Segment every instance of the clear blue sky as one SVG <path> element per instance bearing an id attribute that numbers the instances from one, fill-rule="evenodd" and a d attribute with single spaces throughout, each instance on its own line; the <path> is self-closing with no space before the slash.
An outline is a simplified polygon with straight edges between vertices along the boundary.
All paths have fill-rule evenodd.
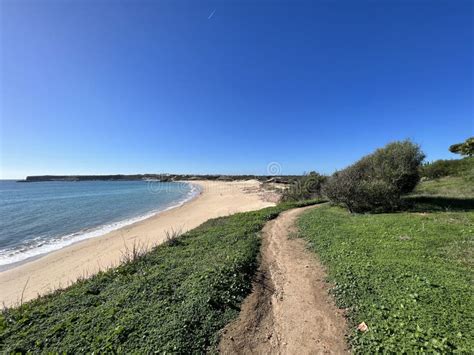
<path id="1" fill-rule="evenodd" d="M 331 173 L 390 141 L 409 138 L 420 144 L 430 160 L 455 156 L 448 152 L 448 146 L 473 135 L 473 2 L 460 0 L 384 1 L 166 1 L 61 1 L 1 0 L 1 178 L 16 178 L 37 174 L 139 173 L 147 172 L 236 173 L 265 174 L 268 162 L 278 162 L 286 174 L 315 170 Z"/>

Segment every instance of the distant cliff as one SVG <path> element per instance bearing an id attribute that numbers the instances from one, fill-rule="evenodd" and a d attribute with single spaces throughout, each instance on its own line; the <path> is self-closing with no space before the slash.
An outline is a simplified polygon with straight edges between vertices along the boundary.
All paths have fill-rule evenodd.
<path id="1" fill-rule="evenodd" d="M 117 175 L 53 175 L 31 176 L 27 176 L 25 182 L 33 182 L 56 181 L 130 181 L 137 180 L 154 179 L 158 179 L 163 176 L 157 174 L 133 175 L 123 175 L 119 174 Z"/>
<path id="2" fill-rule="evenodd" d="M 261 181 L 283 183 L 287 183 L 291 180 L 300 177 L 295 175 L 275 176 L 240 175 L 201 175 L 179 174 L 142 174 L 128 175 L 118 174 L 116 175 L 52 175 L 28 176 L 21 182 L 36 182 L 59 181 L 67 181 L 71 182 L 82 181 L 128 181 L 151 180 L 159 180 L 164 182 L 184 180 L 211 180 L 230 181 L 255 179 Z"/>

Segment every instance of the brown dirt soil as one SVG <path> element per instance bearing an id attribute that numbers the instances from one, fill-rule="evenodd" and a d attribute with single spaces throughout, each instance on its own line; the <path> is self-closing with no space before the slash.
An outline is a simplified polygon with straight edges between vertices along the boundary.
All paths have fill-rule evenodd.
<path id="1" fill-rule="evenodd" d="M 307 251 L 304 240 L 291 238 L 291 234 L 296 232 L 294 225 L 297 216 L 309 207 L 285 211 L 276 219 L 267 223 L 263 230 L 261 256 L 261 264 L 251 293 L 243 303 L 239 318 L 224 329 L 219 346 L 219 352 L 226 354 L 334 354 L 349 353 L 345 339 L 346 324 L 343 312 L 336 307 L 328 292 L 330 286 L 325 281 L 325 272 L 313 253 Z"/>

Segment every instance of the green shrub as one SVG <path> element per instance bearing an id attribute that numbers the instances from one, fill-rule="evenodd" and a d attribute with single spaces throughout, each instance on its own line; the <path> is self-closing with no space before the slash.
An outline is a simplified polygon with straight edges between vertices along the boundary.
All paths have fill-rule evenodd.
<path id="1" fill-rule="evenodd" d="M 424 164 L 420 169 L 420 175 L 428 179 L 435 179 L 451 175 L 451 171 L 449 161 L 447 160 L 440 160 L 433 162 Z"/>
<path id="2" fill-rule="evenodd" d="M 413 190 L 420 179 L 419 172 L 419 167 L 424 157 L 418 145 L 408 141 L 391 143 L 367 156 L 345 169 L 334 174 L 323 187 L 323 192 L 332 202 L 343 205 L 353 212 L 378 212 L 394 210 L 401 205 L 401 196 Z"/>
<path id="3" fill-rule="evenodd" d="M 327 177 L 319 174 L 313 171 L 297 180 L 292 183 L 289 188 L 284 191 L 282 195 L 282 201 L 297 201 L 308 200 L 322 197 L 321 196 L 321 190 L 322 186 L 327 179 Z"/>
<path id="4" fill-rule="evenodd" d="M 474 157 L 467 157 L 463 159 L 443 160 L 437 160 L 433 162 L 427 163 L 421 166 L 420 171 L 420 175 L 428 179 L 435 179 L 447 176 L 470 176 L 474 175 Z"/>

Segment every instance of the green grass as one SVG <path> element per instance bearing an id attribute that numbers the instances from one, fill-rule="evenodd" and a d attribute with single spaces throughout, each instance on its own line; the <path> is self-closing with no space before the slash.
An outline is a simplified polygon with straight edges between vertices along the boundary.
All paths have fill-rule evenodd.
<path id="1" fill-rule="evenodd" d="M 452 198 L 465 199 L 474 199 L 474 156 L 461 159 L 453 160 L 439 160 L 422 167 L 421 172 L 423 178 L 411 195 L 416 196 L 431 196 Z"/>
<path id="2" fill-rule="evenodd" d="M 259 232 L 266 222 L 284 210 L 298 205 L 285 204 L 255 212 L 242 213 L 209 221 L 169 244 L 160 246 L 149 253 L 112 270 L 101 273 L 90 279 L 81 281 L 69 288 L 27 303 L 17 308 L 4 310 L 0 318 L 0 352 L 59 352 L 72 353 L 95 352 L 158 352 L 189 353 L 204 352 L 216 345 L 219 330 L 238 315 L 240 303 L 251 289 L 251 278 L 256 269 L 260 243 Z"/>
<path id="3" fill-rule="evenodd" d="M 471 179 L 466 176 L 448 176 L 437 179 L 424 181 L 418 184 L 412 195 L 436 196 L 464 198 L 474 198 L 474 179 Z"/>
<path id="4" fill-rule="evenodd" d="M 457 163 L 457 169 L 454 175 L 439 178 L 420 182 L 412 193 L 405 197 L 406 205 L 407 209 L 413 211 L 470 211 L 474 210 L 474 158 L 465 158 L 465 159 L 454 161 L 448 161 Z"/>
<path id="5" fill-rule="evenodd" d="M 339 305 L 348 309 L 350 328 L 350 342 L 356 353 L 396 352 L 401 353 L 426 352 L 447 352 L 474 353 L 474 288 L 473 283 L 474 251 L 474 212 L 401 213 L 368 215 L 352 215 L 340 208 L 324 206 L 304 214 L 298 221 L 301 236 L 309 242 L 310 248 L 316 252 L 327 269 L 329 278 L 335 285 L 333 291 Z M 355 328 L 360 321 L 368 323 L 369 331 L 360 334 Z"/>

